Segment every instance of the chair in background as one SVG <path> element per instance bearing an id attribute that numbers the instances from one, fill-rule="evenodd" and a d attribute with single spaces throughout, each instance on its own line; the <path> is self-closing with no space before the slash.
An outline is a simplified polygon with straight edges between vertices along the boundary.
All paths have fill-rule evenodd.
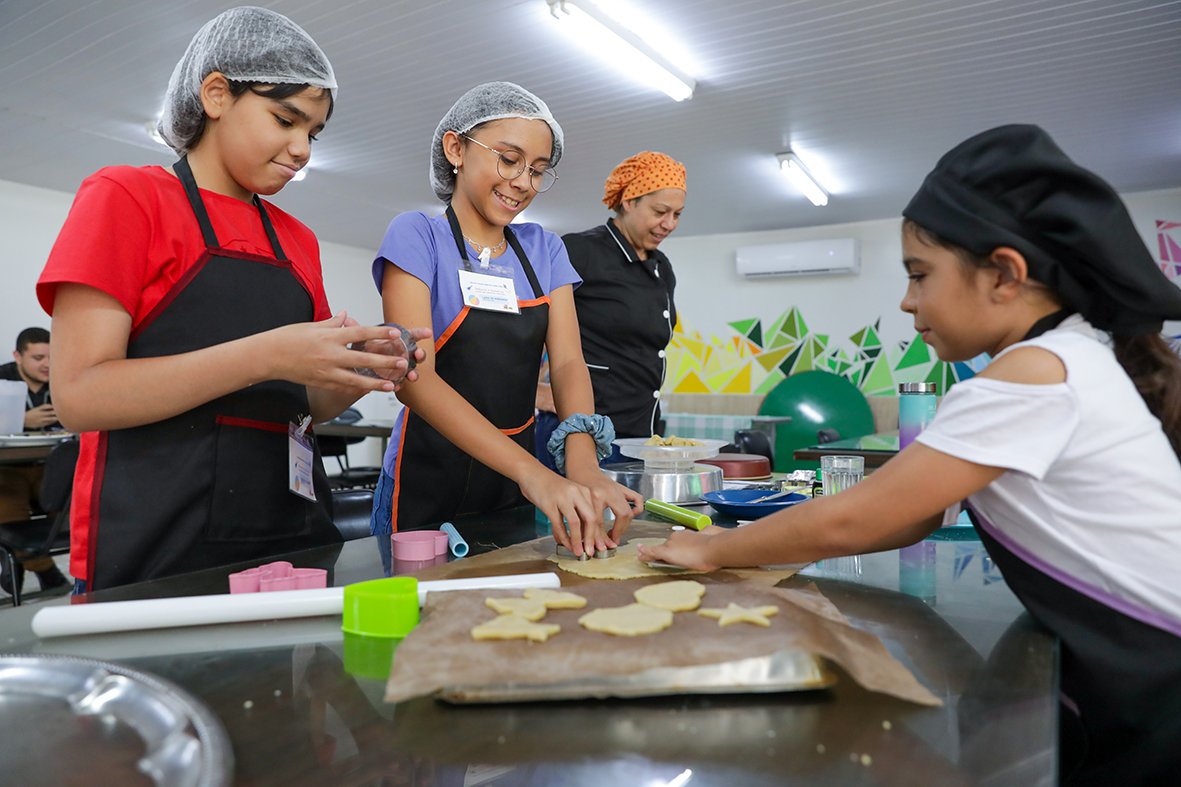
<path id="1" fill-rule="evenodd" d="M 358 444 L 367 438 L 363 436 L 341 436 L 316 434 L 316 438 L 322 457 L 326 460 L 330 457 L 336 461 L 339 473 L 328 475 L 329 486 L 334 489 L 347 489 L 352 488 L 375 489 L 382 468 L 369 466 L 355 467 L 350 466 L 347 451 L 349 445 Z M 349 424 L 355 423 L 362 418 L 362 414 L 354 408 L 349 407 L 330 423 Z"/>
<path id="2" fill-rule="evenodd" d="M 68 553 L 70 545 L 69 510 L 74 474 L 79 452 L 79 440 L 73 437 L 55 446 L 47 456 L 40 492 L 40 504 L 45 513 L 21 521 L 0 524 L 0 560 L 4 561 L 5 572 L 12 582 L 11 606 L 20 606 L 25 595 L 31 596 L 40 594 L 22 594 L 17 555 L 26 556 L 51 556 Z"/>
<path id="3" fill-rule="evenodd" d="M 736 448 L 735 452 L 753 455 L 764 456 L 774 465 L 774 453 L 770 437 L 765 432 L 755 429 L 740 429 L 735 431 L 732 445 Z"/>
<path id="4" fill-rule="evenodd" d="M 842 438 L 860 437 L 874 432 L 874 420 L 872 411 L 864 394 L 848 380 L 830 372 L 813 370 L 791 375 L 779 383 L 765 397 L 759 411 L 760 415 L 791 416 L 791 422 L 779 425 L 776 431 L 775 458 L 774 469 L 779 472 L 789 472 L 796 469 L 813 469 L 819 466 L 814 462 L 797 462 L 793 457 L 794 450 L 816 444 L 820 430 L 834 430 Z"/>
<path id="5" fill-rule="evenodd" d="M 340 489 L 332 492 L 333 520 L 343 540 L 353 540 L 371 536 L 370 523 L 374 493 L 371 489 Z"/>

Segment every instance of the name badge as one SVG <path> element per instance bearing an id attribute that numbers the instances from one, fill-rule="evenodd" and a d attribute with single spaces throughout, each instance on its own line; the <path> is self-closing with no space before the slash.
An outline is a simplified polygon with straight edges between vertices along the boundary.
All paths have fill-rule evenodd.
<path id="1" fill-rule="evenodd" d="M 289 491 L 311 501 L 316 501 L 312 472 L 314 453 L 310 437 L 306 434 L 306 430 L 311 421 L 310 416 L 304 418 L 300 424 L 289 424 Z"/>
<path id="2" fill-rule="evenodd" d="M 458 271 L 461 293 L 465 305 L 471 308 L 499 312 L 520 314 L 513 278 L 479 273 L 462 269 Z"/>

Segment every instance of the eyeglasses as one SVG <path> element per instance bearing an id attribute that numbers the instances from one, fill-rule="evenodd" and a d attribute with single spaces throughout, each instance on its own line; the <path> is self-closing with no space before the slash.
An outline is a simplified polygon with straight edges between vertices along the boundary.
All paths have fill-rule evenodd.
<path id="1" fill-rule="evenodd" d="M 529 173 L 531 186 L 538 193 L 543 193 L 553 186 L 559 176 L 550 168 L 539 170 L 526 164 L 522 155 L 515 151 L 503 151 L 495 149 L 465 134 L 461 134 L 464 138 L 495 154 L 497 158 L 496 168 L 500 177 L 506 180 L 511 180 L 519 176 L 527 169 Z"/>

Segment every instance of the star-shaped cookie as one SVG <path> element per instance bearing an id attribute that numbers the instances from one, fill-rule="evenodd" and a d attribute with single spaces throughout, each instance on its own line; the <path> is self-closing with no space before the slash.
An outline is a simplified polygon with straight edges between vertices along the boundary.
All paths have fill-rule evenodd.
<path id="1" fill-rule="evenodd" d="M 778 607 L 773 605 L 747 608 L 734 603 L 729 603 L 725 609 L 715 608 L 705 608 L 697 610 L 698 615 L 718 619 L 720 627 L 744 622 L 768 628 L 770 624 L 769 618 L 778 613 Z"/>
<path id="2" fill-rule="evenodd" d="M 527 639 L 534 641 L 542 642 L 560 631 L 560 625 L 535 623 L 511 614 L 506 614 L 471 628 L 471 637 L 476 640 L 492 640 Z"/>

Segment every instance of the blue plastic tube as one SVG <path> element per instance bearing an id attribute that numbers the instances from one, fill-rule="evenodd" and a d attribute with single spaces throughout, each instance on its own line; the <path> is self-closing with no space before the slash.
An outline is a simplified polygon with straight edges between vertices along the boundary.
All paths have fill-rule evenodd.
<path id="1" fill-rule="evenodd" d="M 455 557 L 461 558 L 467 555 L 469 551 L 469 546 L 451 522 L 447 522 L 440 525 L 440 530 L 446 534 L 448 538 L 449 549 Z"/>

